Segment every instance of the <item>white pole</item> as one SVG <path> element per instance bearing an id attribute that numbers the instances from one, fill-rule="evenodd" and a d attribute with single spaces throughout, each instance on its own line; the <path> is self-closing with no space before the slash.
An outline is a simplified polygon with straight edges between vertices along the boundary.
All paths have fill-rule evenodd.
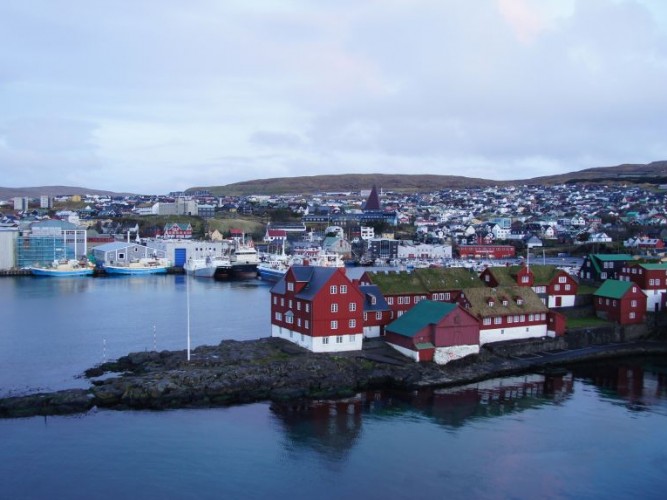
<path id="1" fill-rule="evenodd" d="M 189 282 L 189 278 L 186 274 L 185 278 L 186 280 L 186 293 L 187 315 L 187 361 L 190 361 L 191 356 L 190 351 L 190 303 Z"/>
<path id="2" fill-rule="evenodd" d="M 156 330 L 156 325 L 154 325 L 153 328 L 153 343 L 154 351 L 157 352 L 157 347 Z"/>

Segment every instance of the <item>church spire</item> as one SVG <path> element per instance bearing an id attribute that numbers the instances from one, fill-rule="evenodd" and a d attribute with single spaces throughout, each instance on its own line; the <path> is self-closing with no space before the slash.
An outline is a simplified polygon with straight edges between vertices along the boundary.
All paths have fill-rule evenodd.
<path id="1" fill-rule="evenodd" d="M 364 211 L 379 211 L 381 210 L 379 198 L 375 184 L 371 191 L 364 207 Z"/>

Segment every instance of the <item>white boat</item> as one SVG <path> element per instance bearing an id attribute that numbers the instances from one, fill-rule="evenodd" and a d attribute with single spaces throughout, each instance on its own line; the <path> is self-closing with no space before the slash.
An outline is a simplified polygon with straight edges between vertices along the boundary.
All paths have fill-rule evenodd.
<path id="1" fill-rule="evenodd" d="M 36 276 L 59 277 L 74 277 L 92 275 L 94 267 L 87 262 L 80 262 L 76 260 L 70 260 L 66 261 L 55 261 L 49 266 L 33 266 L 29 268 L 32 274 Z"/>
<path id="2" fill-rule="evenodd" d="M 232 266 L 230 258 L 222 255 L 211 255 L 201 258 L 194 258 L 190 257 L 184 266 L 184 270 L 188 275 L 192 275 L 196 277 L 217 278 L 228 278 L 231 272 Z"/>
<path id="3" fill-rule="evenodd" d="M 338 254 L 328 253 L 321 253 L 319 254 L 309 255 L 308 258 L 298 255 L 287 258 L 279 258 L 258 264 L 258 275 L 263 279 L 269 281 L 277 281 L 281 279 L 292 265 L 300 265 L 324 267 L 345 267 L 344 261 Z"/>
<path id="4" fill-rule="evenodd" d="M 127 263 L 115 263 L 103 264 L 103 268 L 107 274 L 140 275 L 166 273 L 171 264 L 171 263 L 168 259 L 160 258 L 143 258 Z"/>

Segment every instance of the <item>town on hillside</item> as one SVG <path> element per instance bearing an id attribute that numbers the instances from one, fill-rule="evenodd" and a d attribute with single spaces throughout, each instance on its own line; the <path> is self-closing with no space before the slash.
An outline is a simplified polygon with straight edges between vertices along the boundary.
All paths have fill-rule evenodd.
<path id="1" fill-rule="evenodd" d="M 379 337 L 410 359 L 444 364 L 479 352 L 482 345 L 498 342 L 563 336 L 569 327 L 587 319 L 624 328 L 645 325 L 666 307 L 667 262 L 663 262 L 667 223 L 665 190 L 629 186 L 557 185 L 444 190 L 410 195 L 387 192 L 377 187 L 357 192 L 319 193 L 315 195 L 216 197 L 205 191 L 157 196 L 84 196 L 17 198 L 0 203 L 0 274 L 57 274 L 65 263 L 86 263 L 86 271 L 138 267 L 137 261 L 158 258 L 169 264 L 144 267 L 225 279 L 261 277 L 275 282 L 271 289 L 271 334 L 318 353 L 361 350 L 364 339 Z M 350 279 L 344 265 L 369 266 Z"/>

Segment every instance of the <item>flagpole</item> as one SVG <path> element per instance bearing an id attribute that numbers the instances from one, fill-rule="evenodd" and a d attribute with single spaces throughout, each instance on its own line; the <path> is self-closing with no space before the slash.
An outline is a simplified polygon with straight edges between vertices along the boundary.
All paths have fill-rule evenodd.
<path id="1" fill-rule="evenodd" d="M 189 277 L 190 276 L 186 275 L 186 294 L 187 316 L 187 361 L 190 361 L 191 356 L 190 349 L 191 345 L 190 332 L 190 300 L 189 281 Z"/>

